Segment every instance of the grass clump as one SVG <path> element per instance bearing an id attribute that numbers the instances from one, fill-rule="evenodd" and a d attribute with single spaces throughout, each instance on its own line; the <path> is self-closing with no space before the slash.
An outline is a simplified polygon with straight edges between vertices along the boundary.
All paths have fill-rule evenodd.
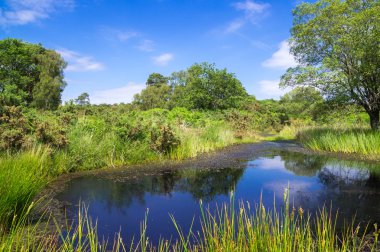
<path id="1" fill-rule="evenodd" d="M 0 229 L 6 229 L 15 218 L 21 218 L 23 210 L 32 200 L 35 195 L 47 184 L 52 163 L 50 156 L 49 149 L 40 147 L 36 147 L 29 151 L 13 155 L 5 155 L 0 158 Z"/>
<path id="2" fill-rule="evenodd" d="M 348 129 L 336 128 L 309 128 L 309 129 L 298 132 L 298 139 L 304 146 L 313 150 L 344 153 L 349 154 L 358 154 L 370 159 L 379 159 L 380 155 L 380 131 L 376 131 L 364 128 L 352 128 Z"/>

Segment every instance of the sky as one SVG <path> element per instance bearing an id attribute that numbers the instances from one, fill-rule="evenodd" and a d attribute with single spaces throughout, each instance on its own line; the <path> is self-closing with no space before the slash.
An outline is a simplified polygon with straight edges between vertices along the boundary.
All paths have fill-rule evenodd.
<path id="1" fill-rule="evenodd" d="M 193 64 L 203 62 L 215 63 L 217 68 L 225 68 L 236 75 L 250 95 L 254 95 L 258 99 L 277 99 L 287 91 L 278 88 L 279 79 L 288 67 L 295 66 L 295 61 L 289 52 L 288 41 L 292 24 L 292 10 L 299 0 L 266 0 L 260 1 L 244 0 L 60 0 L 0 0 L 0 39 L 10 37 L 33 43 L 41 43 L 44 47 L 58 51 L 68 64 L 64 72 L 67 85 L 62 95 L 63 101 L 74 99 L 84 92 L 89 93 L 92 104 L 131 102 L 134 95 L 142 90 L 150 73 L 157 72 L 169 77 L 172 72 L 186 69 Z"/>

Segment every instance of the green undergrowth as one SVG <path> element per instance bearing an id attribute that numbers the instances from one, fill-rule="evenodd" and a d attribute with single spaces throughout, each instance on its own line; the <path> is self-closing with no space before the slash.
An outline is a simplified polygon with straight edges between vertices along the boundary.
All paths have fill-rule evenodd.
<path id="1" fill-rule="evenodd" d="M 284 252 L 303 251 L 307 252 L 314 251 L 334 252 L 341 251 L 377 251 L 379 231 L 375 225 L 371 230 L 368 226 L 356 226 L 353 221 L 338 231 L 336 221 L 339 216 L 324 208 L 314 214 L 313 218 L 300 207 L 296 209 L 289 204 L 287 192 L 285 191 L 285 206 L 282 210 L 268 209 L 262 203 L 252 206 L 248 203 L 235 204 L 232 196 L 230 203 L 219 206 L 216 211 L 212 212 L 200 202 L 201 214 L 200 220 L 201 224 L 201 230 L 193 230 L 191 226 L 187 233 L 176 223 L 175 216 L 170 216 L 179 238 L 176 240 L 161 238 L 157 246 L 153 246 L 147 234 L 149 227 L 147 211 L 145 219 L 141 224 L 141 232 L 139 237 L 134 237 L 132 244 L 125 244 L 122 237 L 122 232 L 116 233 L 114 237 L 110 239 L 99 237 L 97 230 L 97 222 L 90 217 L 85 206 L 80 206 L 76 219 L 76 226 L 67 221 L 65 225 L 61 225 L 56 222 L 54 230 L 49 230 L 45 227 L 35 228 L 44 224 L 29 226 L 26 217 L 16 228 L 12 227 L 10 233 L 5 236 L 0 236 L 0 251 L 7 251 L 157 251 L 245 251 L 249 252 L 262 251 L 279 251 Z"/>

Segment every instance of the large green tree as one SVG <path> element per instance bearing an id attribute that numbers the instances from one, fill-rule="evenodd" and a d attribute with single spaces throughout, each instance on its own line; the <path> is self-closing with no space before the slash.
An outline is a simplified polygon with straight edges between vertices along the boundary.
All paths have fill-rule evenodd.
<path id="1" fill-rule="evenodd" d="M 211 110 L 220 109 L 235 108 L 239 107 L 241 101 L 248 97 L 247 93 L 240 81 L 236 78 L 234 74 L 230 73 L 225 69 L 217 69 L 214 64 L 204 63 L 192 65 L 187 71 L 186 86 L 181 90 L 182 94 L 182 98 L 187 106 L 192 109 L 207 109 Z"/>
<path id="2" fill-rule="evenodd" d="M 355 102 L 362 106 L 369 115 L 372 129 L 379 129 L 380 97 L 380 0 L 320 0 L 314 3 L 303 3 L 297 6 L 293 12 L 294 22 L 291 32 L 292 36 L 290 42 L 291 51 L 299 63 L 298 67 L 288 69 L 286 74 L 282 77 L 281 85 L 285 86 L 304 85 L 314 86 L 322 91 L 326 98 L 331 98 L 341 102 Z"/>
<path id="3" fill-rule="evenodd" d="M 318 111 L 323 103 L 323 98 L 319 91 L 312 87 L 297 87 L 292 90 L 281 97 L 280 102 L 283 110 L 286 114 L 292 118 L 302 118 L 309 117 L 315 119 L 318 113 Z"/>
<path id="4" fill-rule="evenodd" d="M 146 110 L 156 108 L 167 108 L 170 97 L 172 92 L 172 88 L 168 83 L 168 78 L 158 73 L 153 73 L 149 75 L 146 83 L 146 87 L 141 93 L 134 96 L 134 104 L 138 105 L 141 109 Z"/>
<path id="5" fill-rule="evenodd" d="M 66 84 L 63 78 L 63 71 L 66 64 L 59 54 L 52 50 L 46 49 L 39 44 L 26 43 L 20 40 L 14 39 L 5 39 L 0 41 L 0 106 L 31 106 L 43 109 L 56 109 L 61 102 L 61 94 Z"/>

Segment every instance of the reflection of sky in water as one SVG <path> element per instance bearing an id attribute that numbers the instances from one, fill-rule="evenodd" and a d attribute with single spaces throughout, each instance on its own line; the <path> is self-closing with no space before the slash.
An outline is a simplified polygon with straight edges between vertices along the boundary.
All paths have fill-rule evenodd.
<path id="1" fill-rule="evenodd" d="M 247 168 L 255 168 L 263 170 L 277 170 L 286 173 L 291 173 L 291 171 L 289 171 L 285 168 L 284 163 L 280 156 L 275 156 L 273 159 L 267 158 L 262 157 L 252 161 L 249 161 L 247 165 Z"/>
<path id="2" fill-rule="evenodd" d="M 370 177 L 370 173 L 369 170 L 364 169 L 360 169 L 352 167 L 349 167 L 341 165 L 326 165 L 319 173 L 319 175 L 329 176 L 329 177 L 338 182 L 342 182 L 346 184 L 350 184 L 354 183 L 363 182 L 367 181 Z"/>
<path id="3" fill-rule="evenodd" d="M 343 218 L 350 219 L 356 214 L 358 220 L 372 220 L 380 222 L 380 178 L 366 170 L 344 163 L 332 162 L 317 156 L 306 156 L 301 154 L 281 153 L 283 154 L 257 158 L 246 163 L 245 169 L 234 168 L 214 170 L 189 169 L 181 170 L 168 170 L 154 174 L 147 174 L 135 172 L 129 177 L 122 174 L 117 174 L 117 181 L 100 175 L 77 178 L 68 183 L 67 188 L 56 198 L 73 203 L 69 210 L 76 213 L 76 204 L 80 198 L 89 205 L 89 212 L 93 217 L 98 219 L 100 235 L 111 237 L 122 227 L 124 237 L 131 237 L 139 234 L 140 224 L 144 217 L 147 208 L 149 208 L 148 223 L 148 234 L 154 240 L 161 236 L 168 238 L 172 235 L 177 233 L 169 217 L 169 213 L 173 215 L 180 226 L 187 230 L 194 218 L 194 230 L 200 230 L 199 219 L 200 215 L 199 200 L 203 199 L 205 205 L 209 206 L 211 212 L 215 211 L 215 206 L 229 201 L 229 192 L 235 189 L 235 197 L 237 201 L 249 202 L 253 205 L 259 203 L 261 199 L 265 206 L 269 208 L 273 207 L 275 199 L 277 207 L 282 207 L 284 190 L 289 186 L 290 190 L 290 203 L 312 212 L 316 211 L 324 205 L 332 205 L 334 210 L 339 209 Z"/>

